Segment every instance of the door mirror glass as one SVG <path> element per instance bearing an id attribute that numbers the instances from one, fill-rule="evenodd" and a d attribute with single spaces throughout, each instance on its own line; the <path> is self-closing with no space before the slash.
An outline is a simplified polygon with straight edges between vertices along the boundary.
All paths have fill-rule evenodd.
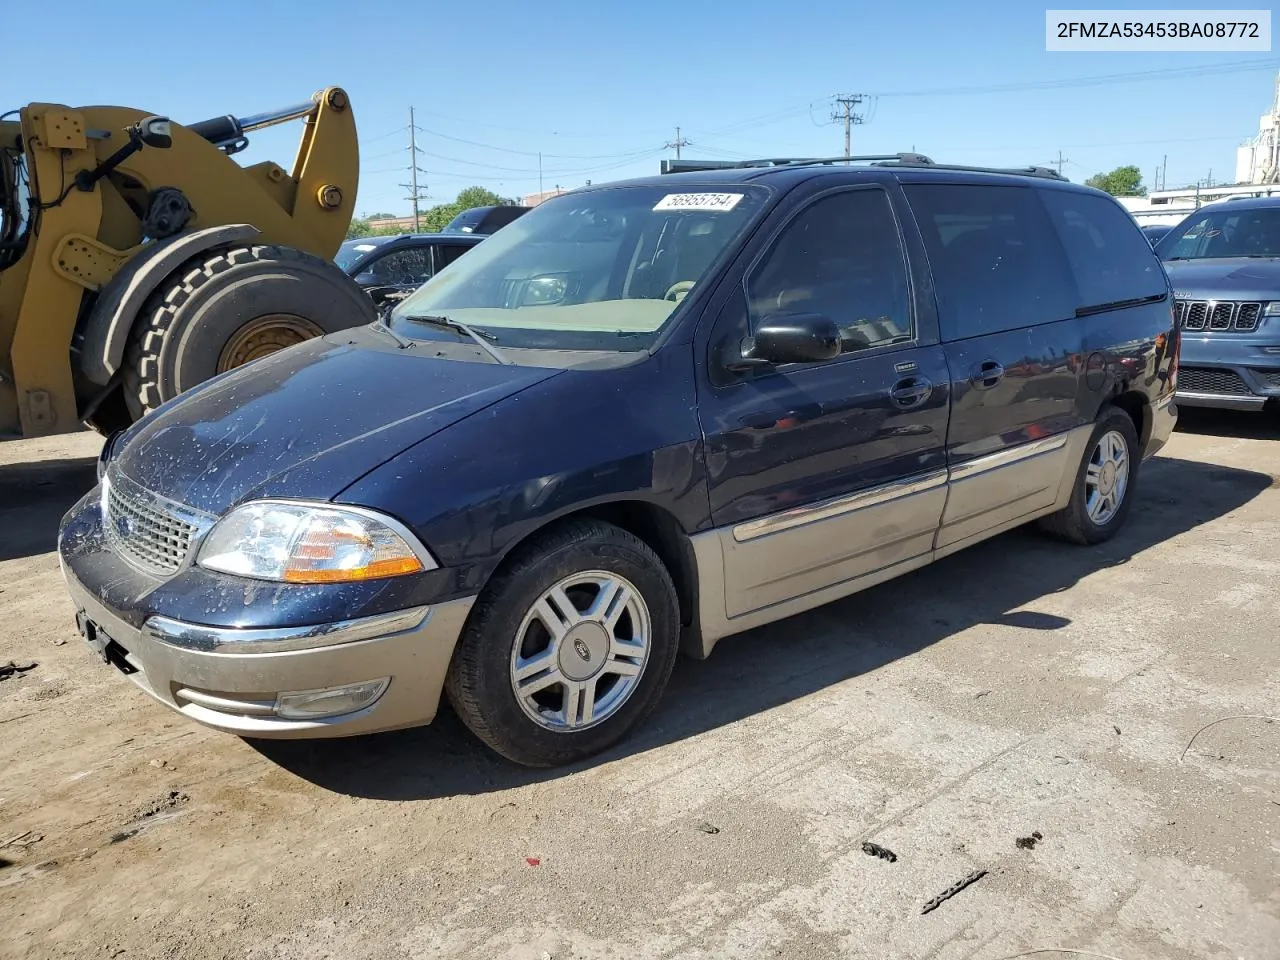
<path id="1" fill-rule="evenodd" d="M 833 320 L 821 314 L 796 314 L 767 319 L 757 328 L 752 341 L 749 357 L 776 365 L 791 363 L 813 363 L 826 361 L 839 356 L 842 351 L 840 330 Z"/>
<path id="2" fill-rule="evenodd" d="M 370 270 L 366 270 L 355 276 L 354 281 L 361 286 L 371 286 L 378 283 L 378 277 Z"/>

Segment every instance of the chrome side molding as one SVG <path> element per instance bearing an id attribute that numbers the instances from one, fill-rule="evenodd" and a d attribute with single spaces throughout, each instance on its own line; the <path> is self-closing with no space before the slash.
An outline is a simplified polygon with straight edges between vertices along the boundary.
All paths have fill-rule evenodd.
<path id="1" fill-rule="evenodd" d="M 954 481 L 965 479 L 1051 452 L 1061 449 L 1067 445 L 1070 434 L 1065 432 L 1046 438 L 1036 440 L 971 460 L 950 468 L 949 480 Z"/>
<path id="2" fill-rule="evenodd" d="M 400 611 L 357 619 L 306 626 L 256 629 L 230 628 L 191 624 L 159 616 L 150 617 L 143 626 L 143 633 L 158 642 L 181 649 L 207 653 L 275 653 L 309 649 L 373 639 L 420 627 L 430 615 L 430 607 L 420 606 Z"/>
<path id="3" fill-rule="evenodd" d="M 940 487 L 947 482 L 947 471 L 943 469 L 896 481 L 877 487 L 817 503 L 795 508 L 742 523 L 734 527 L 732 533 L 735 541 L 744 542 L 804 525 L 829 519 L 851 512 L 886 503 L 890 501 Z"/>

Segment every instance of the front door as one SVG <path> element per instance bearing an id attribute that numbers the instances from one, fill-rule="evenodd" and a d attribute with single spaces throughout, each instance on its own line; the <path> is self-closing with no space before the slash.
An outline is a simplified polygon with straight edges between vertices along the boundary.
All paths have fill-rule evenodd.
<path id="1" fill-rule="evenodd" d="M 789 219 L 748 272 L 746 281 L 718 318 L 711 338 L 711 388 L 699 396 L 713 521 L 724 535 L 727 616 L 733 617 L 805 595 L 929 553 L 946 497 L 945 440 L 948 411 L 948 376 L 944 354 L 929 330 L 923 337 L 913 303 L 901 233 L 889 194 L 879 186 L 840 189 L 817 196 Z M 720 364 L 762 320 L 790 314 L 824 314 L 841 326 L 844 353 L 833 361 L 790 365 L 737 375 Z"/>
<path id="2" fill-rule="evenodd" d="M 947 449 L 952 484 L 937 544 L 942 549 L 1047 508 L 1055 502 L 1070 455 L 1067 432 L 1079 424 L 1080 355 L 1083 348 L 1083 322 L 1075 316 L 1077 296 L 1061 243 L 1034 187 L 933 183 L 904 186 L 928 251 L 937 293 L 940 327 L 951 379 L 952 410 Z"/>

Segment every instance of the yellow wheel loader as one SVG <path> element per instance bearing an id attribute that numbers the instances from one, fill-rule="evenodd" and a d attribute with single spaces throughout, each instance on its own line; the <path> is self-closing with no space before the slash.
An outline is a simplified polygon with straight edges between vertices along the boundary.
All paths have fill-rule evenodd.
<path id="1" fill-rule="evenodd" d="M 372 301 L 332 261 L 350 225 L 358 180 L 358 144 L 351 106 L 344 90 L 332 87 L 293 107 L 247 118 L 227 116 L 187 125 L 127 108 L 32 104 L 0 117 L 0 435 L 36 436 L 74 431 L 86 424 L 106 433 L 127 425 L 168 400 L 215 375 L 301 341 L 376 319 Z M 303 120 L 303 134 L 292 172 L 269 161 L 243 167 L 232 157 L 248 145 L 247 134 L 273 124 Z"/>

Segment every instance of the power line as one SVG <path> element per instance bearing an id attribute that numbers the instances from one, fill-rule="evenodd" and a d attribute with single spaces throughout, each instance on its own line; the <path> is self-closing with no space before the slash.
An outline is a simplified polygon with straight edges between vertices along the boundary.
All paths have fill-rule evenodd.
<path id="1" fill-rule="evenodd" d="M 419 190 L 418 174 L 427 172 L 418 165 L 418 154 L 423 152 L 416 145 L 416 132 L 422 128 L 417 127 L 414 118 L 414 106 L 409 107 L 409 161 L 410 184 L 399 184 L 404 188 L 410 190 L 410 195 L 406 199 L 412 203 L 412 213 L 415 233 L 420 231 L 420 201 L 427 199 L 427 195 Z"/>
<path id="2" fill-rule="evenodd" d="M 675 129 L 676 135 L 674 140 L 664 144 L 664 149 L 675 149 L 677 160 L 681 158 L 681 151 L 682 147 L 691 145 L 691 141 L 681 137 L 681 129 L 678 124 Z"/>
<path id="3" fill-rule="evenodd" d="M 404 132 L 405 127 L 401 126 L 389 132 L 375 137 L 371 137 L 361 138 L 363 143 L 374 143 L 386 139 Z"/>
<path id="4" fill-rule="evenodd" d="M 505 153 L 532 157 L 541 156 L 554 159 L 573 159 L 582 160 L 605 159 L 615 159 L 640 153 L 647 153 L 653 150 L 651 146 L 629 151 L 611 154 L 589 155 L 575 155 L 543 153 L 539 151 L 530 151 L 518 150 L 458 137 L 434 131 L 427 131 L 440 138 L 473 146 Z"/>
<path id="5" fill-rule="evenodd" d="M 842 122 L 844 129 L 844 156 L 847 158 L 851 156 L 851 129 L 853 125 L 862 123 L 864 119 L 862 115 L 853 112 L 853 108 L 861 104 L 865 98 L 863 94 L 839 96 L 834 98 L 835 103 L 843 108 L 843 112 L 833 111 L 830 118 L 833 123 Z"/>
<path id="6" fill-rule="evenodd" d="M 423 110 L 424 115 L 432 116 L 440 119 L 475 126 L 518 133 L 545 136 L 548 131 L 544 128 L 530 128 L 500 124 L 468 118 L 462 118 L 433 111 Z M 594 130 L 590 132 L 581 132 L 557 130 L 551 131 L 552 135 L 573 138 L 601 138 L 621 135 L 617 132 Z M 625 135 L 646 134 L 660 135 L 662 128 L 647 128 L 643 130 L 627 130 Z"/>

